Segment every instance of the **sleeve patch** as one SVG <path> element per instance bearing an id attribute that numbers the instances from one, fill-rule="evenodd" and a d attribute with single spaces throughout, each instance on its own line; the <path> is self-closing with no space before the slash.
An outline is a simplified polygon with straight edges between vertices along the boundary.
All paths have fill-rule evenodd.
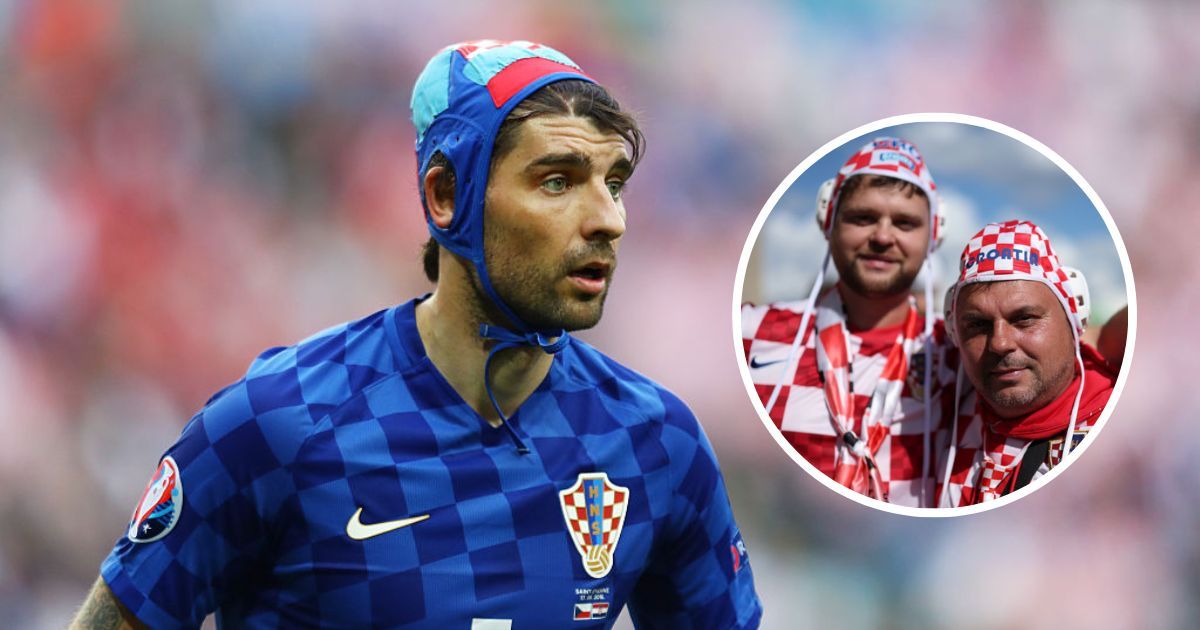
<path id="1" fill-rule="evenodd" d="M 135 543 L 146 543 L 156 541 L 167 535 L 178 522 L 183 503 L 183 489 L 178 465 L 170 455 L 162 460 L 148 484 L 137 507 L 132 515 L 127 534 L 128 539 Z"/>
<path id="2" fill-rule="evenodd" d="M 732 558 L 732 568 L 735 575 L 741 571 L 743 567 L 747 565 L 749 559 L 747 549 L 739 531 L 735 536 L 732 541 L 730 546 L 730 550 Z"/>

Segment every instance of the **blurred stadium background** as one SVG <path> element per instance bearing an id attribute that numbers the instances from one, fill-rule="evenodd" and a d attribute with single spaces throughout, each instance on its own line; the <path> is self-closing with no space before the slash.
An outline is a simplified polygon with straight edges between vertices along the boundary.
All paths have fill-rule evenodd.
<path id="1" fill-rule="evenodd" d="M 1194 328 L 1200 183 L 1191 170 L 1200 160 L 1200 5 L 1189 2 L 784 2 L 387 2 L 0 0 L 0 487 L 0 625 L 61 628 L 82 599 L 163 450 L 209 394 L 240 375 L 256 352 L 427 291 L 418 267 L 425 235 L 416 194 L 408 100 L 412 83 L 427 58 L 449 42 L 482 37 L 537 40 L 562 49 L 642 115 L 650 152 L 627 192 L 630 226 L 606 319 L 587 339 L 679 392 L 699 414 L 718 450 L 766 607 L 766 627 L 927 628 L 1183 628 L 1200 626 L 1199 433 L 1188 429 L 1200 406 L 1188 393 L 1199 364 Z M 1048 487 L 1005 509 L 946 521 L 901 517 L 863 508 L 826 490 L 793 464 L 766 433 L 747 400 L 732 353 L 730 307 L 737 260 L 752 222 L 776 185 L 808 154 L 845 131 L 884 116 L 922 110 L 981 115 L 1022 130 L 1055 149 L 1091 182 L 1110 209 L 1129 247 L 1140 302 L 1137 353 L 1118 409 L 1088 454 Z"/>

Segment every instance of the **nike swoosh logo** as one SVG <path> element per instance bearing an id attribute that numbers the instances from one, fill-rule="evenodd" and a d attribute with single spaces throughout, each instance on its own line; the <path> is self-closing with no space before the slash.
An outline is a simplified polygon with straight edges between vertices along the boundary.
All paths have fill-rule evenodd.
<path id="1" fill-rule="evenodd" d="M 402 519 L 370 524 L 363 524 L 360 519 L 363 510 L 360 506 L 347 523 L 346 528 L 346 533 L 352 540 L 363 540 L 377 536 L 421 522 L 429 518 L 429 514 Z"/>
<path id="2" fill-rule="evenodd" d="M 764 362 L 759 362 L 756 357 L 751 357 L 749 366 L 753 369 L 757 369 L 761 368 L 786 361 L 786 359 L 782 359 Z"/>

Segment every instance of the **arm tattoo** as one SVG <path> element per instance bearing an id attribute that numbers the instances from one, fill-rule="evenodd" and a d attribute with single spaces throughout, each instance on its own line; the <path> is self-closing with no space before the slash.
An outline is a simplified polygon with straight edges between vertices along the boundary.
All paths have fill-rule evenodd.
<path id="1" fill-rule="evenodd" d="M 98 578 L 81 609 L 70 626 L 72 630 L 122 630 L 144 627 L 115 597 L 102 578 Z"/>

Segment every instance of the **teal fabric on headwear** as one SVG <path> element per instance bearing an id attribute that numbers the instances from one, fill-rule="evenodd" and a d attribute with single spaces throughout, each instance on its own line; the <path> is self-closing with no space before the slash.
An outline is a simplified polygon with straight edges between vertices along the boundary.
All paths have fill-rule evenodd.
<path id="1" fill-rule="evenodd" d="M 565 55 L 548 47 L 526 41 L 506 42 L 494 40 L 481 40 L 452 45 L 437 53 L 418 77 L 411 102 L 414 124 L 417 134 L 418 188 L 423 192 L 422 178 L 433 155 L 441 153 L 453 168 L 456 178 L 454 215 L 449 226 L 443 229 L 434 224 L 426 211 L 427 224 L 431 235 L 442 246 L 472 263 L 488 297 L 521 333 L 541 332 L 543 337 L 559 337 L 564 331 L 534 331 L 504 301 L 493 288 L 484 259 L 484 201 L 495 139 L 501 125 L 512 109 L 533 92 L 555 81 L 578 80 L 594 83 Z"/>
<path id="2" fill-rule="evenodd" d="M 436 117 L 449 107 L 449 84 L 450 60 L 455 51 L 447 49 L 432 58 L 418 78 L 410 104 L 413 114 L 413 121 L 416 131 L 418 145 L 423 139 L 425 133 Z"/>

